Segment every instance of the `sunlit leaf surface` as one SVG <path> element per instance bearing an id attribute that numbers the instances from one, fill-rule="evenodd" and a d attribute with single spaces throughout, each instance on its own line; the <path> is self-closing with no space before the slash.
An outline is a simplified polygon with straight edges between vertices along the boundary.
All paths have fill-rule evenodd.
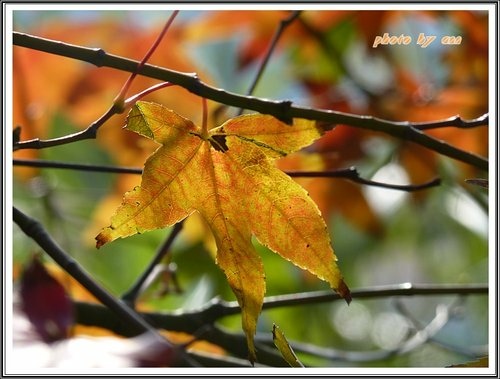
<path id="1" fill-rule="evenodd" d="M 130 112 L 126 128 L 163 144 L 146 162 L 141 185 L 125 195 L 121 206 L 111 220 L 111 224 L 96 237 L 98 247 L 116 239 L 155 229 L 168 227 L 184 219 L 195 211 L 199 212 L 209 225 L 217 245 L 217 263 L 224 273 L 242 309 L 242 324 L 247 336 L 250 360 L 255 360 L 253 338 L 265 291 L 265 277 L 262 263 L 251 242 L 252 234 L 263 244 L 283 257 L 327 282 L 349 302 L 349 291 L 336 264 L 327 229 L 315 203 L 310 199 L 306 191 L 272 164 L 275 159 L 308 145 L 321 135 L 322 131 L 316 127 L 314 122 L 296 119 L 293 126 L 287 125 L 270 116 L 262 115 L 245 115 L 229 120 L 222 125 L 207 132 L 169 109 L 155 103 L 139 102 Z"/>

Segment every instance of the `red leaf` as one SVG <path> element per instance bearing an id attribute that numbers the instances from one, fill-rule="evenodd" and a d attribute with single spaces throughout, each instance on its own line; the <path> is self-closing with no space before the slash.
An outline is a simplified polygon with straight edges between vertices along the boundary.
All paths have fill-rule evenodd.
<path id="1" fill-rule="evenodd" d="M 73 325 L 74 317 L 73 305 L 61 284 L 49 274 L 38 258 L 34 257 L 24 271 L 21 278 L 20 289 L 22 308 L 28 318 L 43 341 L 48 343 L 63 339 L 68 336 L 69 328 Z"/>

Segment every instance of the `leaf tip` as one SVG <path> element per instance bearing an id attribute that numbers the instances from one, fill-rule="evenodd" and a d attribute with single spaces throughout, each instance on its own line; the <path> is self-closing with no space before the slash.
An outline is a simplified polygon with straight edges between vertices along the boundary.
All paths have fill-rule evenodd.
<path id="1" fill-rule="evenodd" d="M 333 130 L 337 125 L 331 122 L 320 121 L 316 121 L 316 126 L 320 133 L 323 134 L 328 131 Z"/>
<path id="2" fill-rule="evenodd" d="M 105 244 L 109 242 L 110 242 L 111 239 L 107 236 L 106 235 L 104 231 L 100 232 L 95 238 L 96 242 L 96 248 L 98 249 Z"/>
<path id="3" fill-rule="evenodd" d="M 255 349 L 251 350 L 249 350 L 248 359 L 253 367 L 256 361 L 257 360 L 256 355 Z"/>
<path id="4" fill-rule="evenodd" d="M 341 280 L 336 290 L 341 297 L 346 301 L 348 305 L 351 303 L 352 299 L 352 297 L 349 289 L 345 282 L 342 280 Z"/>

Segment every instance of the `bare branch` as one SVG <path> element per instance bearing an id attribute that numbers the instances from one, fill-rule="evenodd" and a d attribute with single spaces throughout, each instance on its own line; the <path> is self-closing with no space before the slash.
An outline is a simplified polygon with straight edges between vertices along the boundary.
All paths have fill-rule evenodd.
<path id="1" fill-rule="evenodd" d="M 40 140 L 39 138 L 23 141 L 14 142 L 13 150 L 15 151 L 21 149 L 39 149 L 62 145 L 88 139 L 95 139 L 99 128 L 114 115 L 122 112 L 123 110 L 118 104 L 113 104 L 103 115 L 84 130 L 71 134 L 48 140 Z"/>
<path id="2" fill-rule="evenodd" d="M 339 178 L 346 179 L 361 184 L 380 187 L 390 189 L 412 192 L 433 187 L 440 185 L 441 181 L 438 177 L 425 183 L 414 185 L 400 185 L 378 182 L 362 178 L 354 166 L 346 169 L 319 171 L 285 171 L 285 173 L 291 177 L 312 177 Z M 143 170 L 139 168 L 85 164 L 70 163 L 54 161 L 42 160 L 14 159 L 13 162 L 14 165 L 31 167 L 48 168 L 68 169 L 85 171 L 89 171 L 111 173 L 141 174 Z"/>
<path id="3" fill-rule="evenodd" d="M 228 315 L 238 314 L 241 310 L 237 302 L 227 302 L 215 298 L 210 302 L 201 308 L 189 311 L 159 312 L 142 312 L 143 317 L 156 327 L 167 330 L 183 332 L 193 334 L 203 328 L 207 328 L 200 338 L 218 345 L 226 349 L 237 356 L 245 358 L 247 353 L 245 346 L 245 336 L 241 333 L 228 333 L 212 325 L 218 320 Z M 321 348 L 309 344 L 293 343 L 294 348 L 298 351 L 302 351 L 331 359 L 341 359 L 355 361 L 369 361 L 387 358 L 396 354 L 406 353 L 424 343 L 435 335 L 439 329 L 448 318 L 448 308 L 438 308 L 435 317 L 427 326 L 421 328 L 415 335 L 393 350 L 358 352 Z M 408 283 L 403 284 L 352 290 L 353 298 L 371 298 L 401 296 L 467 295 L 477 294 L 487 295 L 488 289 L 486 285 L 412 285 Z M 89 326 L 100 326 L 127 336 L 126 331 L 116 330 L 112 315 L 106 308 L 96 304 L 81 302 L 75 302 L 77 310 L 77 322 Z M 290 306 L 334 301 L 342 299 L 331 291 L 319 291 L 308 293 L 300 293 L 266 298 L 263 310 L 285 306 Z M 266 346 L 272 344 L 272 338 L 257 334 L 256 339 L 258 362 L 274 366 L 281 366 L 284 362 L 280 356 Z"/>
<path id="4" fill-rule="evenodd" d="M 230 302 L 225 301 L 215 298 L 200 308 L 187 311 L 163 312 L 146 312 L 140 313 L 149 321 L 158 328 L 191 333 L 208 324 L 208 326 L 223 317 L 240 313 L 241 309 L 236 301 Z M 408 283 L 402 284 L 392 285 L 353 290 L 351 291 L 353 300 L 365 298 L 369 299 L 399 296 L 427 296 L 450 295 L 488 295 L 488 286 L 483 284 L 458 285 L 454 284 L 442 285 L 415 285 Z M 265 297 L 263 311 L 277 308 L 335 301 L 342 299 L 339 295 L 331 291 L 317 291 Z M 107 322 L 101 326 L 108 328 L 112 327 L 109 320 L 104 319 L 100 321 L 104 311 L 99 305 L 77 302 L 80 311 L 87 313 L 93 323 Z"/>
<path id="5" fill-rule="evenodd" d="M 488 295 L 488 286 L 483 284 L 458 285 L 452 284 L 439 285 L 429 284 L 421 284 L 403 283 L 400 284 L 376 287 L 372 287 L 364 289 L 352 290 L 351 292 L 353 300 L 365 298 L 373 298 L 399 296 L 417 296 L 452 295 L 466 295 L 477 294 Z M 292 306 L 302 304 L 307 304 L 338 300 L 342 298 L 336 294 L 330 291 L 316 291 L 314 292 L 296 293 L 296 294 L 267 297 L 264 302 L 263 309 L 268 309 L 285 306 Z"/>
<path id="6" fill-rule="evenodd" d="M 22 159 L 13 159 L 13 165 L 16 166 L 35 167 L 40 168 L 49 168 L 64 169 L 95 172 L 110 173 L 132 174 L 136 174 L 141 175 L 143 170 L 140 168 L 113 166 L 102 165 L 86 164 L 60 162 L 58 161 Z"/>
<path id="7" fill-rule="evenodd" d="M 269 114 L 289 123 L 294 118 L 302 118 L 324 122 L 326 126 L 324 130 L 331 129 L 338 124 L 343 124 L 388 134 L 394 137 L 416 143 L 441 154 L 474 166 L 483 170 L 488 170 L 488 161 L 483 157 L 464 151 L 426 134 L 421 129 L 425 129 L 425 125 L 435 125 L 439 123 L 446 123 L 464 126 L 470 122 L 458 118 L 428 123 L 419 123 L 417 128 L 415 124 L 407 121 L 401 122 L 394 122 L 369 116 L 362 116 L 330 110 L 313 109 L 307 107 L 293 106 L 291 101 L 273 101 L 235 94 L 208 85 L 200 80 L 195 73 L 183 73 L 147 64 L 138 69 L 139 62 L 109 54 L 103 50 L 83 47 L 33 36 L 22 33 L 14 32 L 13 39 L 15 45 L 29 48 L 85 61 L 100 67 L 110 67 L 125 71 L 132 72 L 178 85 L 197 95 L 228 105 L 240 108 L 251 109 L 264 114 Z M 15 149 L 45 147 L 46 143 L 42 141 L 35 142 L 25 141 L 15 144 Z M 486 115 L 484 121 L 488 120 Z M 477 124 L 477 120 L 472 123 Z"/>
<path id="8" fill-rule="evenodd" d="M 484 114 L 479 117 L 469 120 L 464 120 L 458 115 L 449 118 L 444 120 L 434 122 L 422 123 L 414 123 L 414 128 L 421 130 L 426 130 L 447 127 L 453 127 L 465 129 L 473 128 L 481 126 L 487 126 L 489 123 L 489 114 Z"/>
<path id="9" fill-rule="evenodd" d="M 286 171 L 287 174 L 292 177 L 313 177 L 338 178 L 347 179 L 356 183 L 384 188 L 409 192 L 413 192 L 441 185 L 441 178 L 436 178 L 424 183 L 416 185 L 398 185 L 374 181 L 362 178 L 354 166 L 346 169 L 318 171 Z"/>

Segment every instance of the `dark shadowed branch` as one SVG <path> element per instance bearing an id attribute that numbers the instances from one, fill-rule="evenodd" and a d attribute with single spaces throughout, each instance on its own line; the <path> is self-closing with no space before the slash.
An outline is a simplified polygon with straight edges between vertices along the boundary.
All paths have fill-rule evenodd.
<path id="1" fill-rule="evenodd" d="M 33 239 L 54 261 L 100 301 L 113 311 L 116 327 L 116 315 L 120 319 L 126 322 L 126 327 L 135 335 L 146 332 L 151 332 L 155 330 L 144 319 L 122 302 L 117 299 L 99 284 L 66 252 L 57 244 L 38 221 L 26 215 L 15 207 L 13 207 L 13 217 L 14 221 L 21 229 L 25 234 Z"/>
<path id="2" fill-rule="evenodd" d="M 237 356 L 245 358 L 247 353 L 245 346 L 245 336 L 241 333 L 231 333 L 223 330 L 214 325 L 216 321 L 226 316 L 240 313 L 240 308 L 237 302 L 226 302 L 216 298 L 202 307 L 189 311 L 161 312 L 145 312 L 141 313 L 146 320 L 159 329 L 183 332 L 193 334 L 204 328 L 204 331 L 199 338 L 216 344 Z M 327 348 L 322 348 L 308 344 L 293 343 L 295 350 L 334 360 L 363 361 L 370 361 L 389 358 L 394 355 L 406 353 L 431 340 L 434 336 L 448 321 L 451 304 L 449 307 L 437 307 L 436 316 L 429 324 L 422 326 L 408 339 L 391 351 L 381 350 L 363 352 L 349 351 Z M 412 285 L 408 283 L 361 289 L 351 291 L 354 299 L 364 299 L 385 298 L 391 296 L 407 297 L 412 296 L 463 295 L 487 295 L 488 289 L 486 285 Z M 295 306 L 328 302 L 342 299 L 331 291 L 318 291 L 314 292 L 269 297 L 265 299 L 263 310 L 287 306 Z M 122 330 L 113 330 L 113 316 L 105 307 L 95 304 L 80 302 L 76 302 L 77 316 L 77 322 L 89 326 L 99 326 L 123 334 Z M 271 346 L 273 341 L 269 336 L 257 335 L 256 340 L 258 361 L 263 364 L 274 366 L 282 366 L 284 361 Z"/>
<path id="3" fill-rule="evenodd" d="M 187 311 L 163 312 L 143 312 L 142 315 L 154 325 L 159 328 L 192 333 L 205 325 L 209 325 L 226 316 L 239 314 L 241 310 L 236 301 L 230 302 L 225 301 L 215 298 L 200 308 Z M 396 296 L 408 297 L 413 296 L 473 295 L 488 295 L 488 286 L 484 284 L 456 285 L 429 285 L 404 283 L 400 284 L 351 290 L 353 300 L 362 299 L 386 298 Z M 263 311 L 282 307 L 297 306 L 335 301 L 343 299 L 332 291 L 317 291 L 265 297 Z M 94 316 L 95 323 L 103 316 L 101 323 L 105 321 L 103 306 L 85 303 L 77 303 L 77 307 L 88 314 L 101 315 L 98 317 Z M 104 327 L 111 327 L 107 323 Z"/>

